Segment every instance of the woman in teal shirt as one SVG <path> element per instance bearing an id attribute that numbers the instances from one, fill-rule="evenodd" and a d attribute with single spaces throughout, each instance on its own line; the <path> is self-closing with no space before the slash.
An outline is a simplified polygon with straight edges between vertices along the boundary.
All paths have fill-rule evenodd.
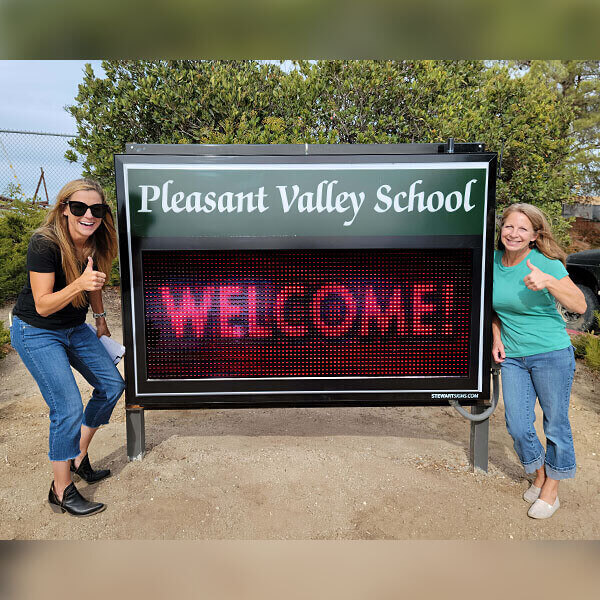
<path id="1" fill-rule="evenodd" d="M 585 297 L 568 276 L 564 263 L 565 254 L 555 241 L 544 214 L 534 206 L 514 203 L 503 212 L 497 250 L 494 256 L 493 322 L 493 359 L 502 365 L 502 386 L 507 428 L 514 441 L 515 450 L 527 473 L 536 473 L 535 480 L 522 497 L 531 504 L 528 515 L 534 518 L 549 518 L 559 508 L 558 481 L 575 476 L 575 457 L 568 413 L 571 386 L 575 367 L 573 351 L 564 323 L 555 306 L 556 299 L 571 312 L 583 313 L 586 309 Z M 534 429 L 536 396 L 540 402 L 547 445 L 545 451 Z"/>

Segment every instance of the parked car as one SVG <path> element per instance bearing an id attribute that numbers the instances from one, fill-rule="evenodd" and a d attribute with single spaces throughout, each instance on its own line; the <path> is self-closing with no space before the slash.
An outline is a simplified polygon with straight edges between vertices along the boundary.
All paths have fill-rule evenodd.
<path id="1" fill-rule="evenodd" d="M 568 311 L 558 303 L 557 306 L 566 323 L 568 328 L 580 331 L 586 331 L 592 328 L 595 323 L 594 311 L 600 310 L 600 248 L 573 253 L 566 258 L 566 266 L 570 277 L 583 293 L 587 304 L 587 311 L 582 315 Z"/>

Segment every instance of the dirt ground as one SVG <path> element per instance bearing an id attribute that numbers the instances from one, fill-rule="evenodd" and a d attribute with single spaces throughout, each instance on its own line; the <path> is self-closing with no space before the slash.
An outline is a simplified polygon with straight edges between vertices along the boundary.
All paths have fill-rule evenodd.
<path id="1" fill-rule="evenodd" d="M 560 485 L 561 508 L 551 520 L 530 520 L 521 494 L 529 486 L 505 428 L 502 400 L 490 421 L 490 472 L 474 474 L 469 465 L 469 424 L 451 408 L 419 407 L 146 411 L 146 457 L 141 461 L 127 462 L 124 400 L 119 401 L 110 424 L 99 430 L 89 453 L 94 466 L 111 468 L 113 476 L 95 485 L 76 483 L 86 497 L 107 503 L 108 509 L 95 517 L 80 519 L 52 513 L 46 500 L 52 476 L 47 454 L 48 411 L 36 385 L 13 350 L 0 364 L 0 539 L 445 539 L 476 540 L 600 539 L 600 381 L 579 361 L 570 406 L 577 461 L 577 477 Z M 122 340 L 118 291 L 110 290 L 104 296 L 113 338 Z M 85 402 L 91 387 L 77 375 Z M 8 306 L 0 307 L 0 317 L 7 326 Z"/>

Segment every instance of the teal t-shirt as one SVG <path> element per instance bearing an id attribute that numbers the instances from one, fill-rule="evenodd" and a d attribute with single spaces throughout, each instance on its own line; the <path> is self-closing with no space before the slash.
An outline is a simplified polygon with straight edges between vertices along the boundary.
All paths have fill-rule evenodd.
<path id="1" fill-rule="evenodd" d="M 532 249 L 524 260 L 512 267 L 502 266 L 502 251 L 495 251 L 494 256 L 493 285 L 493 308 L 501 322 L 501 337 L 507 357 L 522 357 L 566 348 L 571 344 L 564 321 L 556 309 L 555 300 L 548 290 L 534 291 L 527 288 L 523 280 L 531 272 L 527 265 L 527 260 L 544 272 L 558 279 L 569 275 L 561 261 L 547 258 L 536 249 Z"/>

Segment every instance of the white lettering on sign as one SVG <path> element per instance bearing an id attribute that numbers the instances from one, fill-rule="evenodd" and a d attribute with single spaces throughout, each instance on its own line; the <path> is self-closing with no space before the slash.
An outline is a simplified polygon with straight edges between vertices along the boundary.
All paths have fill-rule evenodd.
<path id="1" fill-rule="evenodd" d="M 376 193 L 378 201 L 374 207 L 375 212 L 384 213 L 391 209 L 397 212 L 414 212 L 416 200 L 416 211 L 421 212 L 425 211 L 436 212 L 443 209 L 447 212 L 455 212 L 462 207 L 465 212 L 470 212 L 475 206 L 470 199 L 472 185 L 478 181 L 472 178 L 465 186 L 464 192 L 456 190 L 444 196 L 443 191 L 435 191 L 429 194 L 426 199 L 423 191 L 417 192 L 417 186 L 422 186 L 423 180 L 417 180 L 411 184 L 408 194 L 403 190 L 393 195 L 391 186 L 384 184 L 379 187 Z"/>
<path id="2" fill-rule="evenodd" d="M 225 191 L 218 193 L 214 191 L 186 193 L 180 190 L 172 192 L 170 188 L 175 182 L 171 178 L 160 185 L 140 185 L 141 199 L 140 213 L 151 213 L 158 199 L 163 213 L 208 213 L 216 212 L 224 214 L 263 213 L 270 208 L 265 201 L 268 196 L 264 187 L 259 187 L 257 191 L 241 192 Z M 338 180 L 323 180 L 311 189 L 303 189 L 297 184 L 276 185 L 283 213 L 324 213 L 344 215 L 343 226 L 348 227 L 354 223 L 367 197 L 367 192 L 342 189 Z M 470 179 L 462 190 L 453 190 L 447 193 L 440 190 L 425 191 L 422 179 L 416 179 L 407 189 L 397 191 L 387 184 L 380 185 L 375 192 L 376 201 L 372 207 L 375 212 L 382 214 L 391 211 L 398 213 L 406 212 L 453 213 L 461 210 L 467 213 L 474 209 L 476 205 L 471 202 L 471 190 L 477 179 Z"/>
<path id="3" fill-rule="evenodd" d="M 432 393 L 431 396 L 432 399 L 451 399 L 472 398 L 478 398 L 480 394 L 476 393 Z"/>
<path id="4" fill-rule="evenodd" d="M 301 194 L 299 185 L 280 185 L 276 186 L 280 194 L 283 210 L 286 214 L 295 206 L 298 212 L 313 212 L 344 213 L 352 209 L 352 218 L 344 222 L 344 227 L 352 224 L 364 202 L 366 196 L 365 192 L 350 192 L 342 191 L 334 196 L 333 189 L 339 182 L 335 180 L 329 182 L 325 180 L 318 184 L 315 191 L 306 191 Z M 288 187 L 292 188 L 288 195 Z"/>
<path id="5" fill-rule="evenodd" d="M 170 195 L 169 186 L 174 183 L 173 180 L 166 180 L 162 186 L 162 190 L 158 186 L 150 185 L 140 185 L 141 193 L 141 207 L 138 212 L 151 214 L 152 210 L 148 204 L 161 198 L 162 212 L 167 213 L 171 212 L 178 213 L 182 212 L 193 213 L 210 213 L 215 210 L 222 213 L 244 212 L 251 213 L 255 211 L 262 213 L 269 209 L 265 202 L 266 194 L 263 187 L 259 188 L 257 192 L 237 192 L 224 192 L 219 195 L 212 191 L 203 194 L 197 191 L 192 192 L 186 196 L 182 190 Z"/>

